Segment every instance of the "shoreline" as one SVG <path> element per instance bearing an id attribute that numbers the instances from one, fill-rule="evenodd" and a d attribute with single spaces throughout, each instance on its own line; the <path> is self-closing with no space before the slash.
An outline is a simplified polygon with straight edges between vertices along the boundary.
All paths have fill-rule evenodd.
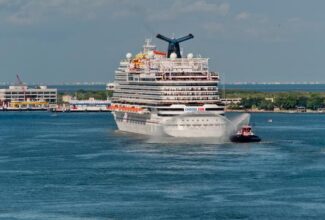
<path id="1" fill-rule="evenodd" d="M 325 114 L 325 112 L 323 111 L 315 111 L 309 110 L 305 112 L 301 112 L 293 110 L 280 110 L 276 111 L 264 110 L 225 110 L 226 113 L 230 112 L 247 113 L 278 113 L 295 114 Z"/>
<path id="2" fill-rule="evenodd" d="M 325 112 L 315 111 L 310 111 L 302 112 L 291 110 L 270 111 L 266 110 L 225 110 L 225 113 L 276 113 L 295 114 L 325 114 Z M 23 109 L 8 110 L 4 110 L 0 109 L 0 112 L 41 112 L 60 113 L 105 113 L 103 112 L 107 113 L 111 111 L 95 111 L 97 110 L 89 111 L 52 111 L 45 109 L 28 109 L 21 110 Z"/>

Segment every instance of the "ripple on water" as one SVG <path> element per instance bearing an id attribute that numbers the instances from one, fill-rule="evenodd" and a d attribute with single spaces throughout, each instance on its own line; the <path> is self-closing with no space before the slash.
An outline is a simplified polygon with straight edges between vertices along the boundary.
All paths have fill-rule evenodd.
<path id="1" fill-rule="evenodd" d="M 312 218 L 320 219 L 324 216 L 325 174 L 325 143 L 322 139 L 325 129 L 322 115 L 289 115 L 261 113 L 252 115 L 252 122 L 256 125 L 253 130 L 265 141 L 258 144 L 206 143 L 199 141 L 190 143 L 178 142 L 155 143 L 142 136 L 116 132 L 112 117 L 108 114 L 58 114 L 53 118 L 50 113 L 15 113 L 0 117 L 0 197 L 1 203 L 0 218 L 7 219 L 165 219 L 304 219 Z M 273 123 L 266 123 L 269 118 L 273 118 Z"/>

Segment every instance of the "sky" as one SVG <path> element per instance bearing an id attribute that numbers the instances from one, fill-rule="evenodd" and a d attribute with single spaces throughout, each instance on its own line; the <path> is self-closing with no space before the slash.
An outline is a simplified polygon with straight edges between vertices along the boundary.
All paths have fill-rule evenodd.
<path id="1" fill-rule="evenodd" d="M 127 52 L 135 54 L 140 51 L 145 38 L 152 38 L 154 43 L 162 50 L 167 50 L 167 44 L 154 37 L 157 33 L 178 37 L 192 33 L 195 38 L 181 44 L 184 52 L 209 58 L 210 70 L 220 72 L 227 82 L 325 82 L 325 1 L 321 0 L 231 0 L 227 1 L 193 0 L 58 0 L 0 0 L 0 82 L 14 82 L 17 72 L 26 83 L 44 83 L 49 84 L 83 82 L 106 82 L 114 80 L 114 71 Z"/>

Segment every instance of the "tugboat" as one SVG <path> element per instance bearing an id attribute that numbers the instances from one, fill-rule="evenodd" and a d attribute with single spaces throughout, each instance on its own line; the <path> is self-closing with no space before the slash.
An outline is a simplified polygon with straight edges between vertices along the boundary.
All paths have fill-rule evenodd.
<path id="1" fill-rule="evenodd" d="M 239 143 L 257 142 L 259 142 L 262 140 L 252 132 L 252 130 L 251 126 L 247 125 L 246 125 L 242 127 L 236 134 L 231 136 L 230 139 L 232 142 Z"/>

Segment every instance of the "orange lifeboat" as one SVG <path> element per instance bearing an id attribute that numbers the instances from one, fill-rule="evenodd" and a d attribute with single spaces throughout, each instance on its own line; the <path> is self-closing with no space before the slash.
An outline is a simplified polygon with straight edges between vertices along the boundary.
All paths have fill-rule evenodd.
<path id="1" fill-rule="evenodd" d="M 161 51 L 155 50 L 153 51 L 155 55 L 167 56 L 166 55 L 168 54 L 166 53 Z"/>
<path id="2" fill-rule="evenodd" d="M 142 111 L 142 108 L 137 107 L 133 106 L 125 106 L 111 105 L 108 109 L 112 111 L 116 111 L 131 112 L 138 112 Z"/>

